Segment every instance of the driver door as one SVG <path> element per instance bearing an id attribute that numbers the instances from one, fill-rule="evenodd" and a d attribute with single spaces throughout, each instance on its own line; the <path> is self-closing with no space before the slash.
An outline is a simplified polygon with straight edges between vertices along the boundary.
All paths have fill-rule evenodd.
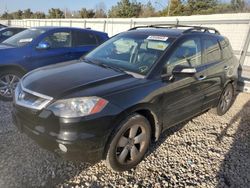
<path id="1" fill-rule="evenodd" d="M 60 31 L 54 32 L 45 37 L 41 42 L 45 42 L 49 45 L 49 49 L 39 49 L 35 48 L 33 51 L 30 62 L 31 62 L 33 69 L 36 68 L 44 66 L 67 61 L 74 59 L 71 54 L 72 48 L 72 37 L 71 32 L 67 30 L 68 31 Z"/>
<path id="2" fill-rule="evenodd" d="M 200 89 L 200 84 L 203 84 L 203 80 L 205 77 L 206 71 L 202 64 L 201 39 L 198 37 L 190 37 L 182 40 L 178 43 L 175 49 L 172 54 L 166 61 L 164 66 L 165 74 L 171 76 L 171 80 L 165 82 L 164 90 L 163 109 L 163 113 L 164 127 L 165 129 L 194 116 L 195 115 L 201 112 L 204 99 L 205 95 Z M 195 68 L 196 73 L 192 74 L 173 74 L 173 69 L 177 66 L 182 66 Z"/>

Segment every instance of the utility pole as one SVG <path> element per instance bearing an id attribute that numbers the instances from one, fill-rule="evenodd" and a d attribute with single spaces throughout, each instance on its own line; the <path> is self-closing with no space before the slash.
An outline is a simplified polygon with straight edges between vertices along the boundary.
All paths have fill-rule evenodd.
<path id="1" fill-rule="evenodd" d="M 68 9 L 66 7 L 64 10 L 64 17 L 67 18 Z"/>
<path id="2" fill-rule="evenodd" d="M 8 13 L 7 4 L 5 2 L 5 12 Z"/>
<path id="3" fill-rule="evenodd" d="M 170 12 L 171 4 L 171 0 L 168 0 L 168 16 L 170 16 Z"/>

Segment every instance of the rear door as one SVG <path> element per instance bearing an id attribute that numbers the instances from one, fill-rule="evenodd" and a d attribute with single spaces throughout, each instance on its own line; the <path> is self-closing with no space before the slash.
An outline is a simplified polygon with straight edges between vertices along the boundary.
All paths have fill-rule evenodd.
<path id="1" fill-rule="evenodd" d="M 73 39 L 72 43 L 73 51 L 72 49 L 71 55 L 76 59 L 77 59 L 86 54 L 97 46 L 99 42 L 95 34 L 90 31 L 84 31 L 86 30 L 79 31 L 81 30 L 76 30 L 72 32 Z"/>
<path id="2" fill-rule="evenodd" d="M 45 42 L 50 45 L 48 49 L 36 49 L 36 45 L 33 49 L 32 57 L 30 58 L 31 66 L 34 68 L 57 63 L 66 61 L 74 59 L 75 58 L 71 55 L 72 49 L 72 36 L 71 31 L 67 30 L 62 30 L 60 31 L 52 32 L 42 39 L 40 42 Z"/>
<path id="3" fill-rule="evenodd" d="M 171 81 L 167 81 L 164 87 L 163 117 L 164 123 L 164 128 L 167 128 L 175 124 L 191 117 L 201 112 L 204 99 L 204 93 L 199 89 L 200 85 L 204 84 L 204 78 L 206 78 L 206 72 L 202 64 L 201 39 L 200 37 L 193 37 L 193 36 L 184 39 L 179 43 L 168 60 L 166 62 L 165 67 L 167 70 L 167 74 L 171 75 L 173 70 L 175 66 L 180 65 L 196 68 L 197 72 L 196 74 L 188 76 L 174 76 L 174 79 Z"/>
<path id="4" fill-rule="evenodd" d="M 221 47 L 216 37 L 210 36 L 204 36 L 202 40 L 203 44 L 204 60 L 204 65 L 206 66 L 207 74 L 207 84 L 200 88 L 205 92 L 205 98 L 204 103 L 203 110 L 209 108 L 217 103 L 223 88 L 223 84 L 225 83 L 226 73 L 229 68 L 230 68 L 226 60 L 223 60 Z"/>

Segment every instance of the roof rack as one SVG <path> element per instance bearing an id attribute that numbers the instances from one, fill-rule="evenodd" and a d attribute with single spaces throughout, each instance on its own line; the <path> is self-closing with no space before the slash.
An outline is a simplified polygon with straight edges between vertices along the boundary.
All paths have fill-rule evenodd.
<path id="1" fill-rule="evenodd" d="M 212 27 L 195 26 L 186 25 L 172 24 L 153 24 L 155 25 L 140 26 L 134 27 L 130 29 L 129 30 L 129 31 L 138 29 L 143 28 L 174 28 L 185 27 L 189 27 L 189 29 L 186 29 L 186 30 L 182 32 L 184 33 L 188 33 L 194 31 L 199 31 L 211 33 L 210 31 L 214 31 L 214 33 L 220 35 L 220 32 L 216 29 Z"/>
<path id="2" fill-rule="evenodd" d="M 191 27 L 191 28 L 184 31 L 183 33 L 188 33 L 194 31 L 201 31 L 211 33 L 210 31 L 214 31 L 214 33 L 220 35 L 220 33 L 217 29 L 210 27 L 195 26 Z"/>

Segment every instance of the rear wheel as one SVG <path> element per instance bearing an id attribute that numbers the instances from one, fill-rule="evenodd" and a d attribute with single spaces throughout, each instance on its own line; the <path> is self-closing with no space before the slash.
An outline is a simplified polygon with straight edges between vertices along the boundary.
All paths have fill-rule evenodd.
<path id="1" fill-rule="evenodd" d="M 0 72 L 0 99 L 6 101 L 10 101 L 12 100 L 14 95 L 14 91 L 23 74 L 19 72 L 12 70 L 5 70 Z"/>
<path id="2" fill-rule="evenodd" d="M 108 167 L 115 171 L 123 171 L 128 170 L 136 166 L 143 158 L 149 146 L 151 137 L 151 127 L 147 119 L 141 115 L 135 114 L 127 119 L 126 121 L 122 123 L 114 134 L 110 145 L 108 151 L 106 158 L 106 162 Z"/>
<path id="3" fill-rule="evenodd" d="M 216 107 L 213 109 L 212 110 L 214 113 L 220 116 L 224 115 L 230 108 L 233 103 L 234 97 L 234 89 L 232 84 L 230 82 L 225 88 L 223 91 L 218 104 L 217 107 Z"/>

